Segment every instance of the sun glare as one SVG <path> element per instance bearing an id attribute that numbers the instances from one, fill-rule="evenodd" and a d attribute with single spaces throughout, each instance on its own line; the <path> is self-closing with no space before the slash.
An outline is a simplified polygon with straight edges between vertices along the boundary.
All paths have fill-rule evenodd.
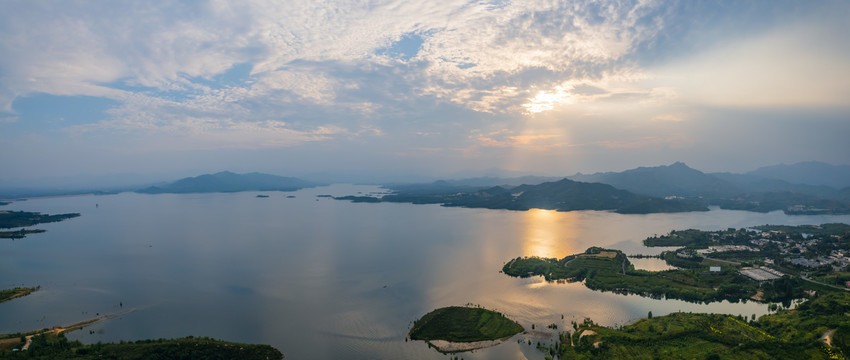
<path id="1" fill-rule="evenodd" d="M 541 91 L 533 98 L 529 99 L 529 103 L 521 105 L 530 113 L 536 113 L 553 110 L 557 105 L 566 104 L 573 104 L 575 100 L 575 95 L 570 92 L 573 88 L 573 87 L 569 85 L 558 86 L 552 91 Z"/>
<path id="2" fill-rule="evenodd" d="M 570 251 L 564 245 L 565 240 L 574 237 L 570 231 L 572 223 L 572 218 L 571 214 L 552 210 L 536 209 L 532 209 L 526 212 L 524 221 L 523 252 L 525 256 L 536 256 L 550 258 L 560 258 L 569 255 Z"/>

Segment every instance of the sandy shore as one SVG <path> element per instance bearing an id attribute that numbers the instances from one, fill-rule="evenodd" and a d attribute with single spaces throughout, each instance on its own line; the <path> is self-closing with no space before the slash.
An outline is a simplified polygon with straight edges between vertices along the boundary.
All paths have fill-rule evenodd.
<path id="1" fill-rule="evenodd" d="M 484 341 L 472 342 L 451 342 L 443 340 L 432 340 L 428 342 L 442 352 L 459 352 L 473 350 L 494 346 L 501 343 L 506 339 L 501 339 L 497 340 Z"/>

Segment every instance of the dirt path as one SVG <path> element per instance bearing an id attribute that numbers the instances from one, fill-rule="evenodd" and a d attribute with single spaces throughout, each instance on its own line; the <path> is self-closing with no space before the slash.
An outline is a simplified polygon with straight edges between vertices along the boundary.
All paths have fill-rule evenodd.
<path id="1" fill-rule="evenodd" d="M 136 310 L 135 308 L 121 312 L 112 314 L 107 314 L 88 320 L 80 322 L 64 327 L 54 327 L 46 331 L 36 333 L 26 336 L 26 342 L 21 349 L 23 351 L 28 350 L 32 342 L 32 338 L 37 335 L 52 333 L 57 335 L 68 330 L 68 332 L 78 330 L 101 321 L 112 319 L 123 316 Z"/>
<path id="2" fill-rule="evenodd" d="M 821 340 L 824 340 L 827 345 L 831 347 L 832 347 L 832 337 L 834 333 L 836 330 L 835 329 L 832 329 L 823 334 L 825 335 L 821 336 Z"/>

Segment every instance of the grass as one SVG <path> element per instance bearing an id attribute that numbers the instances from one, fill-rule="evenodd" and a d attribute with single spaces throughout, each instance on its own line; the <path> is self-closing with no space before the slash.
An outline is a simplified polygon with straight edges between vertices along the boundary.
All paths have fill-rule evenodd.
<path id="1" fill-rule="evenodd" d="M 409 334 L 412 340 L 444 340 L 452 342 L 471 342 L 502 339 L 524 331 L 523 327 L 499 313 L 494 311 L 481 308 L 463 307 L 454 306 L 436 309 L 415 322 Z"/>

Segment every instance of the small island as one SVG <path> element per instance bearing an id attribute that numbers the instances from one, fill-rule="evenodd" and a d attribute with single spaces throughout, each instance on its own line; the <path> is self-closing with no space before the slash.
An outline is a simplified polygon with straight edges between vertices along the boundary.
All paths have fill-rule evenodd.
<path id="1" fill-rule="evenodd" d="M 416 320 L 409 333 L 410 338 L 414 340 L 423 340 L 435 347 L 441 352 L 447 353 L 460 352 L 494 345 L 524 330 L 522 326 L 498 312 L 478 307 L 470 307 L 452 306 L 437 309 Z"/>
<path id="2" fill-rule="evenodd" d="M 49 215 L 36 212 L 16 211 L 0 211 L 0 229 L 5 229 L 30 226 L 43 223 L 57 222 L 80 216 L 80 213 L 69 213 L 65 214 Z M 27 234 L 42 233 L 46 230 L 38 229 L 21 229 L 14 231 L 0 231 L 0 238 L 20 239 L 26 237 Z"/>
<path id="3" fill-rule="evenodd" d="M 31 293 L 40 289 L 40 286 L 36 287 L 16 287 L 18 288 L 0 290 L 0 303 L 14 299 L 20 297 L 28 295 Z"/>
<path id="4" fill-rule="evenodd" d="M 44 214 L 36 212 L 16 211 L 0 211 L 0 228 L 7 228 L 24 227 L 44 223 L 57 222 L 80 216 L 80 213 L 72 213 L 52 215 Z"/>

